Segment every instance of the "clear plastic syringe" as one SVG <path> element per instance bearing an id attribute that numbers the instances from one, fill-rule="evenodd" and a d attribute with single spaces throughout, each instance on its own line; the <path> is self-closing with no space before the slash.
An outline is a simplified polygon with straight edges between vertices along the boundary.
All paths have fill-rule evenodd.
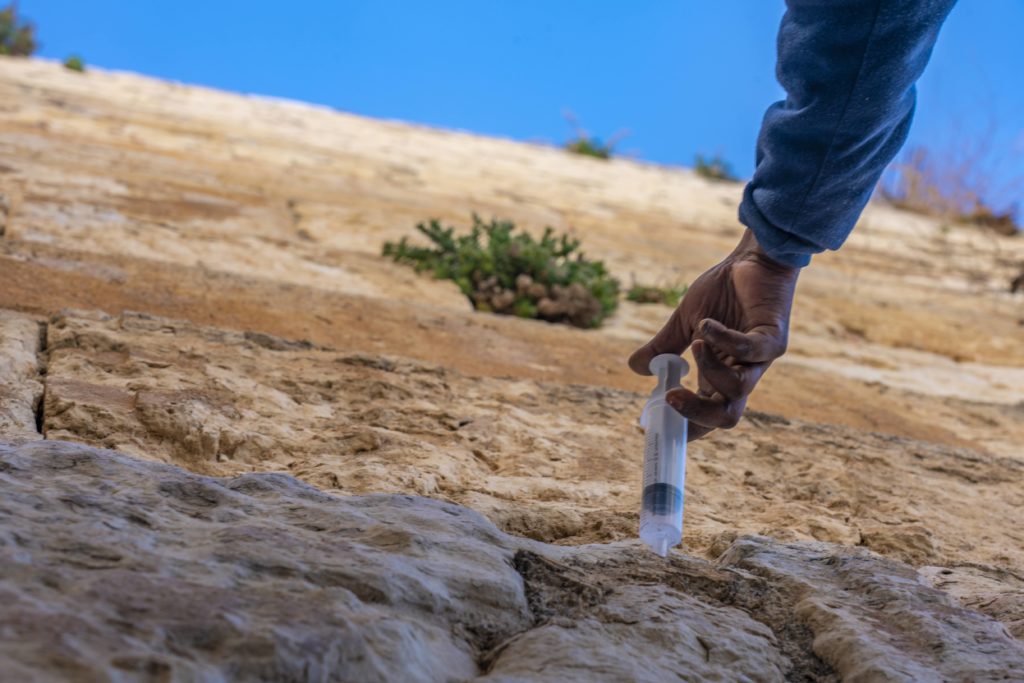
<path id="1" fill-rule="evenodd" d="M 663 558 L 669 550 L 681 541 L 682 530 L 687 432 L 687 420 L 664 400 L 666 392 L 680 385 L 680 380 L 688 370 L 688 364 L 676 354 L 661 354 L 650 360 L 649 369 L 659 380 L 642 412 L 640 424 L 646 432 L 644 462 L 642 506 L 640 520 L 640 538 Z"/>

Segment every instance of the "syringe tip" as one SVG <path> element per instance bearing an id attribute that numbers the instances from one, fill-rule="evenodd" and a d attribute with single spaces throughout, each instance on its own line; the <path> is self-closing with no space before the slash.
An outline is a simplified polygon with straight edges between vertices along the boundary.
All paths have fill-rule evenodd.
<path id="1" fill-rule="evenodd" d="M 666 557 L 668 550 L 668 539 L 663 536 L 660 540 L 658 545 L 657 552 L 661 557 Z"/>

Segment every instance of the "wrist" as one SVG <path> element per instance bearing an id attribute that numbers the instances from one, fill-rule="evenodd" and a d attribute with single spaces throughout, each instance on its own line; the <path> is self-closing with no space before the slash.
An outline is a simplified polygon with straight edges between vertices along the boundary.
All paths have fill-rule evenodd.
<path id="1" fill-rule="evenodd" d="M 747 227 L 729 258 L 734 261 L 751 261 L 780 274 L 791 275 L 795 278 L 799 273 L 800 267 L 783 264 L 771 257 L 758 241 L 753 231 Z"/>

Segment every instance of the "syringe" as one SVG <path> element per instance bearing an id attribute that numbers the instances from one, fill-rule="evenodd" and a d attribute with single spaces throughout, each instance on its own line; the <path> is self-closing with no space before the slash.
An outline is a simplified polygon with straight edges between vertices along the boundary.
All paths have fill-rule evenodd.
<path id="1" fill-rule="evenodd" d="M 688 372 L 688 364 L 676 354 L 661 354 L 650 360 L 649 369 L 659 380 L 642 412 L 640 423 L 646 433 L 642 504 L 640 520 L 640 538 L 663 558 L 669 550 L 681 541 L 684 497 L 685 463 L 687 436 L 687 420 L 665 401 L 665 393 L 679 386 L 681 378 Z"/>

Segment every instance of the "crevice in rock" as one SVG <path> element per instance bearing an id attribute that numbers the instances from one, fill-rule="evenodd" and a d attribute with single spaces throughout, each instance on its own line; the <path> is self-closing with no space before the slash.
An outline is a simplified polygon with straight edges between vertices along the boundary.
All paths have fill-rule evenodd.
<path id="1" fill-rule="evenodd" d="M 705 660 L 710 662 L 711 647 L 705 639 L 699 636 L 697 638 L 697 642 L 701 645 L 705 652 Z"/>
<path id="2" fill-rule="evenodd" d="M 717 568 L 689 558 L 672 562 L 672 571 L 666 573 L 661 564 L 627 562 L 618 566 L 602 563 L 600 567 L 567 565 L 520 548 L 513 557 L 513 566 L 523 579 L 527 602 L 536 628 L 550 622 L 574 621 L 606 601 L 615 584 L 661 584 L 711 605 L 741 610 L 770 629 L 775 636 L 778 649 L 791 662 L 786 680 L 819 683 L 838 681 L 837 672 L 813 651 L 814 631 L 794 613 L 799 599 L 788 586 L 771 584 L 767 578 L 725 567 Z M 506 647 L 530 628 L 509 636 L 482 654 L 478 660 L 483 673 L 489 671 Z M 710 661 L 711 648 L 709 643 L 700 641 Z M 602 580 L 594 581 L 594 573 L 600 573 Z"/>
<path id="3" fill-rule="evenodd" d="M 543 557 L 531 551 L 519 549 L 513 559 L 513 566 L 523 579 L 527 602 L 536 626 L 555 616 L 571 617 L 591 607 L 603 603 L 611 588 L 588 579 L 583 572 Z"/>
<path id="4" fill-rule="evenodd" d="M 766 578 L 747 573 L 741 574 L 725 567 L 725 572 L 731 577 L 723 584 L 704 581 L 693 581 L 696 577 L 674 572 L 666 583 L 672 587 L 695 598 L 725 607 L 740 609 L 745 612 L 753 619 L 767 626 L 775 636 L 779 650 L 789 661 L 792 667 L 787 674 L 787 681 L 802 681 L 818 683 L 838 680 L 837 672 L 813 651 L 814 631 L 796 615 L 795 610 L 799 597 L 786 590 L 784 586 L 770 584 Z"/>
<path id="5" fill-rule="evenodd" d="M 477 662 L 482 675 L 486 675 L 507 647 L 520 636 L 556 618 L 571 620 L 592 607 L 602 603 L 613 589 L 588 579 L 584 572 L 554 561 L 529 550 L 518 549 L 512 560 L 512 566 L 521 577 L 532 623 L 529 627 L 512 633 L 501 634 L 489 633 L 486 638 L 476 638 L 474 644 L 478 653 Z"/>
<path id="6" fill-rule="evenodd" d="M 44 321 L 39 323 L 39 340 L 37 348 L 37 372 L 38 380 L 43 388 L 34 407 L 36 429 L 41 438 L 45 439 L 45 412 L 47 385 L 48 359 L 48 333 L 49 323 Z"/>
<path id="7" fill-rule="evenodd" d="M 11 203 L 6 194 L 0 192 L 0 239 L 4 238 L 10 213 L 10 207 Z"/>
<path id="8" fill-rule="evenodd" d="M 814 631 L 796 614 L 795 607 L 801 598 L 791 586 L 777 583 L 751 572 L 726 566 L 715 566 L 696 559 L 677 556 L 670 560 L 671 570 L 666 572 L 664 565 L 630 561 L 617 566 L 601 563 L 600 568 L 587 565 L 565 568 L 584 577 L 599 570 L 608 583 L 623 584 L 661 584 L 710 605 L 741 610 L 754 620 L 767 626 L 774 634 L 778 650 L 789 660 L 790 667 L 785 680 L 812 683 L 831 683 L 839 679 L 834 668 L 813 651 Z M 560 565 L 549 562 L 545 567 L 549 572 Z M 702 643 L 709 658 L 711 653 L 707 643 Z M 556 581 L 548 580 L 548 585 L 557 585 Z"/>
<path id="9" fill-rule="evenodd" d="M 302 219 L 302 215 L 298 209 L 298 204 L 297 200 L 293 198 L 289 198 L 286 202 L 286 209 L 293 227 L 298 227 Z"/>
<path id="10" fill-rule="evenodd" d="M 307 350 L 313 349 L 314 345 L 308 340 L 304 339 L 295 341 L 285 339 L 268 334 L 255 331 L 244 331 L 244 338 L 248 341 L 258 346 L 269 350 L 278 351 Z"/>

